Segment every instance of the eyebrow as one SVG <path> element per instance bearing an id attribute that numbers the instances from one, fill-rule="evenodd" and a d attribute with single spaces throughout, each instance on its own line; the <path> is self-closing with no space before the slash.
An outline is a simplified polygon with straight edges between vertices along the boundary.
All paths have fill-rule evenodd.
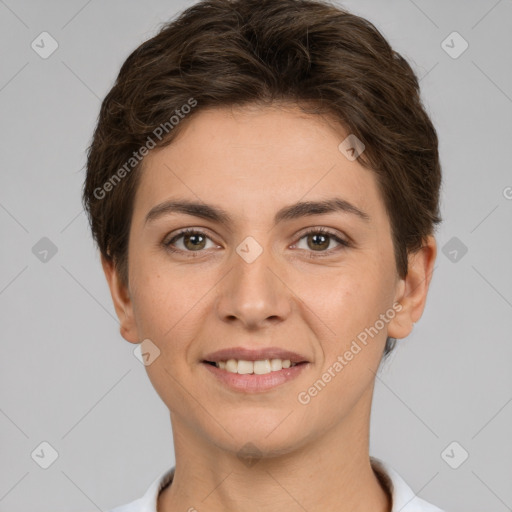
<path id="1" fill-rule="evenodd" d="M 371 218 L 368 214 L 344 199 L 335 197 L 334 198 L 318 201 L 312 201 L 300 202 L 284 207 L 275 214 L 274 221 L 275 225 L 283 221 L 296 219 L 304 217 L 336 212 L 351 214 L 366 222 L 370 222 Z M 194 216 L 229 226 L 233 224 L 233 219 L 225 210 L 218 206 L 195 202 L 187 200 L 168 200 L 153 207 L 146 216 L 145 223 L 151 222 L 163 216 L 179 213 Z"/>

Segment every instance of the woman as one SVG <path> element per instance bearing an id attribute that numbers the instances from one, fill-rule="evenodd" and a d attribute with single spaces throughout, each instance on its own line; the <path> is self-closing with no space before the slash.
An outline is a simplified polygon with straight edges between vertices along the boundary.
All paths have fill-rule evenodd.
<path id="1" fill-rule="evenodd" d="M 206 0 L 191 7 L 127 57 L 114 86 L 103 102 L 89 154 L 83 198 L 125 340 L 141 346 L 141 356 L 153 386 L 170 410 L 176 465 L 157 479 L 142 498 L 114 510 L 120 512 L 325 510 L 390 512 L 437 511 L 441 510 L 416 497 L 401 477 L 382 461 L 369 457 L 369 428 L 372 394 L 379 365 L 398 339 L 405 338 L 422 315 L 436 257 L 434 230 L 439 221 L 440 169 L 437 134 L 421 103 L 416 75 L 370 22 L 326 3 L 310 0 Z"/>

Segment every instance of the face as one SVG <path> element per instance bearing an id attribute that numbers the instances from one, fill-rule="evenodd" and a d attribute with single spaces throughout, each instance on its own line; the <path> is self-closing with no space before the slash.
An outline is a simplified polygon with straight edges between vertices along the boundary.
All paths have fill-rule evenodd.
<path id="1" fill-rule="evenodd" d="M 147 155 L 135 199 L 129 246 L 129 287 L 124 292 L 111 268 L 104 264 L 124 337 L 135 344 L 147 339 L 161 352 L 146 368 L 154 387 L 171 412 L 171 418 L 209 444 L 235 452 L 250 441 L 263 453 L 285 453 L 339 426 L 355 429 L 367 424 L 374 381 L 387 336 L 405 337 L 422 311 L 435 249 L 411 262 L 409 277 L 403 280 L 397 276 L 389 220 L 373 173 L 347 157 L 337 148 L 348 134 L 338 125 L 290 106 L 286 108 L 211 109 L 196 113 L 174 142 Z M 234 347 L 253 349 L 277 348 L 299 354 L 306 363 L 279 373 L 293 377 L 268 388 L 239 389 L 227 384 L 218 371 L 203 361 L 213 352 Z M 203 210 L 164 207 L 168 201 L 198 203 Z M 290 208 L 298 203 L 330 203 L 332 208 L 318 208 Z M 260 376 L 244 375 L 245 383 Z"/>

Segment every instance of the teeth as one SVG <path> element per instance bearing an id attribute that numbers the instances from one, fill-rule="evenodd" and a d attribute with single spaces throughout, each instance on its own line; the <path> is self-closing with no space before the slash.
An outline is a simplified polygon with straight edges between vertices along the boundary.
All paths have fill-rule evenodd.
<path id="1" fill-rule="evenodd" d="M 245 374 L 253 374 L 261 375 L 269 373 L 273 371 L 279 371 L 296 365 L 298 363 L 293 363 L 289 360 L 271 359 L 253 361 L 229 359 L 229 360 L 215 363 L 217 367 L 232 373 Z"/>

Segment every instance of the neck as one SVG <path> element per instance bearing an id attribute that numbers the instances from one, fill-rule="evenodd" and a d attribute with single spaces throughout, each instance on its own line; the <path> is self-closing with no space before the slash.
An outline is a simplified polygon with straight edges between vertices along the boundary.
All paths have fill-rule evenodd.
<path id="1" fill-rule="evenodd" d="M 159 496 L 157 512 L 192 511 L 206 509 L 210 512 L 234 512 L 242 510 L 257 510 L 263 512 L 273 512 L 285 510 L 360 512 L 371 510 L 375 512 L 390 512 L 391 500 L 371 466 L 369 455 L 369 408 L 365 407 L 360 411 L 352 411 L 351 417 L 316 437 L 315 441 L 305 440 L 283 453 L 261 453 L 257 459 L 240 460 L 238 452 L 219 448 L 206 438 L 171 414 L 171 420 L 175 446 L 176 462 L 173 481 Z"/>

